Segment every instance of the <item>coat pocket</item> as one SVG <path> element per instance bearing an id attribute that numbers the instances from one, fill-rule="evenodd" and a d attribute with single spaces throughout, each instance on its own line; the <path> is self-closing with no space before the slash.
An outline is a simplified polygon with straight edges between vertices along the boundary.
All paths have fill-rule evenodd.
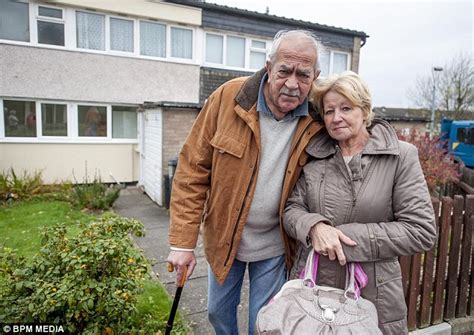
<path id="1" fill-rule="evenodd" d="M 242 158 L 245 150 L 246 144 L 242 143 L 236 139 L 222 133 L 216 133 L 214 137 L 211 139 L 210 143 L 218 152 L 218 153 L 222 154 L 226 153 L 238 158 Z"/>
<path id="2" fill-rule="evenodd" d="M 379 320 L 379 324 L 383 325 L 384 324 L 405 319 L 406 317 L 407 310 L 404 297 L 400 265 L 397 259 L 386 261 L 382 261 L 375 263 L 375 283 L 377 290 L 377 294 L 375 304 L 377 309 Z"/>

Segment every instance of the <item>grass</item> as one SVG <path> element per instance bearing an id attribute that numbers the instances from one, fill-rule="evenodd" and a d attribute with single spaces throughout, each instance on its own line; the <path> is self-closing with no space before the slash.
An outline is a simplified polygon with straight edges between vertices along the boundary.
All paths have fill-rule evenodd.
<path id="1" fill-rule="evenodd" d="M 0 245 L 16 250 L 18 255 L 23 256 L 27 259 L 31 259 L 40 249 L 41 232 L 47 227 L 52 226 L 57 223 L 64 223 L 67 227 L 69 237 L 79 233 L 79 223 L 93 222 L 95 216 L 76 209 L 70 204 L 66 202 L 35 199 L 35 200 L 15 202 L 11 205 L 0 206 Z M 140 334 L 159 334 L 164 331 L 168 316 L 172 303 L 165 289 L 160 282 L 149 279 L 144 285 L 144 292 L 138 297 L 137 314 L 133 316 L 133 321 Z M 175 320 L 172 334 L 183 335 L 188 333 L 189 327 L 178 314 Z M 8 284 L 2 276 L 0 276 L 0 290 Z"/>
<path id="2" fill-rule="evenodd" d="M 139 322 L 143 322 L 147 323 L 147 328 L 152 329 L 159 329 L 164 332 L 168 317 L 168 314 L 171 309 L 172 303 L 165 289 L 160 282 L 148 280 L 144 286 L 144 293 L 138 297 L 137 312 L 135 319 L 135 323 Z M 189 327 L 182 319 L 179 314 L 177 314 L 174 323 L 172 333 L 176 335 L 184 335 L 189 331 Z"/>
<path id="3" fill-rule="evenodd" d="M 69 235 L 74 236 L 79 230 L 79 222 L 87 223 L 94 220 L 94 216 L 82 212 L 72 208 L 69 203 L 58 201 L 49 201 L 33 200 L 13 203 L 11 206 L 4 206 L 0 207 L 0 244 L 13 249 L 17 250 L 17 254 L 30 259 L 39 251 L 40 246 L 41 232 L 47 227 L 52 226 L 57 223 L 63 223 L 67 226 Z"/>

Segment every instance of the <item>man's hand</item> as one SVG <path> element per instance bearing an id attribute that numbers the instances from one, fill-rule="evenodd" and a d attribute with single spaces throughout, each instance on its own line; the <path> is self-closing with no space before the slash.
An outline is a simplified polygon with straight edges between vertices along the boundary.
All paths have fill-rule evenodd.
<path id="1" fill-rule="evenodd" d="M 316 225 L 311 228 L 310 233 L 311 238 L 313 247 L 315 251 L 323 255 L 328 256 L 330 260 L 334 260 L 337 258 L 341 265 L 346 265 L 346 259 L 342 247 L 341 242 L 349 246 L 355 246 L 358 244 L 340 231 L 340 230 L 322 222 L 318 222 Z"/>
<path id="2" fill-rule="evenodd" d="M 176 279 L 175 284 L 178 286 L 182 281 L 182 277 L 187 267 L 187 280 L 191 275 L 197 263 L 195 256 L 193 251 L 176 251 L 172 250 L 167 258 L 167 262 L 173 264 L 176 270 Z"/>

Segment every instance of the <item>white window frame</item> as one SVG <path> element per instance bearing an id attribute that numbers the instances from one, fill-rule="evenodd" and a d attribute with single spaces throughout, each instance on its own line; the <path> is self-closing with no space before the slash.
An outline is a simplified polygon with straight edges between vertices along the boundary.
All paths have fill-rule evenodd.
<path id="1" fill-rule="evenodd" d="M 166 23 L 157 21 L 143 19 L 139 19 L 138 21 L 137 19 L 137 45 L 138 43 L 137 49 L 137 53 L 140 58 L 142 58 L 154 60 L 166 60 L 168 56 L 169 48 L 168 44 L 170 38 L 168 30 L 168 26 Z M 149 23 L 164 25 L 165 27 L 165 55 L 164 57 L 148 55 L 142 55 L 141 52 L 141 31 L 140 22 L 144 22 Z"/>
<path id="2" fill-rule="evenodd" d="M 204 35 L 202 46 L 203 47 L 202 56 L 202 65 L 217 68 L 233 70 L 244 71 L 256 71 L 260 69 L 250 68 L 250 55 L 251 51 L 265 53 L 265 59 L 267 59 L 271 45 L 271 41 L 263 39 L 260 37 L 255 37 L 243 35 L 233 34 L 225 34 L 221 32 L 206 30 L 203 35 Z M 244 67 L 239 67 L 231 66 L 227 65 L 227 37 L 234 37 L 241 38 L 245 39 L 244 62 Z M 223 37 L 223 50 L 222 48 L 223 56 L 222 54 L 223 63 L 215 63 L 206 61 L 206 56 L 207 50 L 206 48 L 207 34 L 210 34 Z M 257 48 L 251 46 L 252 41 L 262 42 L 265 43 L 266 47 L 265 49 Z"/>
<path id="3" fill-rule="evenodd" d="M 105 54 L 111 51 L 109 47 L 110 43 L 109 36 L 110 35 L 109 26 L 108 21 L 109 23 L 108 15 L 104 14 L 105 13 L 96 12 L 88 10 L 79 10 L 74 10 L 74 28 L 73 32 L 74 36 L 74 50 L 88 53 L 92 53 Z M 99 50 L 83 48 L 78 47 L 77 34 L 77 13 L 79 12 L 104 16 L 104 50 Z M 116 51 L 112 51 L 113 54 Z"/>
<path id="4" fill-rule="evenodd" d="M 36 99 L 32 98 L 28 98 L 6 97 L 0 97 L 1 116 L 0 127 L 0 139 L 4 142 L 34 142 L 39 138 L 38 127 L 38 121 L 36 123 L 36 137 L 8 137 L 5 135 L 4 112 L 4 100 L 22 101 L 29 102 L 34 102 L 35 106 L 36 119 L 38 120 L 38 111 L 37 109 L 38 107 Z"/>
<path id="5" fill-rule="evenodd" d="M 266 41 L 261 39 L 253 38 L 249 38 L 247 41 L 249 49 L 248 53 L 246 53 L 246 54 L 248 58 L 248 63 L 246 63 L 246 67 L 253 70 L 258 70 L 261 68 L 257 69 L 251 68 L 250 64 L 251 56 L 251 52 L 263 53 L 265 56 L 265 60 L 267 60 L 269 51 L 268 44 L 270 44 Z M 253 41 L 266 43 L 265 44 L 265 48 L 264 49 L 255 47 L 252 47 L 252 43 Z"/>
<path id="6" fill-rule="evenodd" d="M 25 41 L 10 40 L 4 39 L 0 39 L 0 43 L 8 44 L 21 45 L 34 45 L 38 44 L 32 41 L 34 41 L 33 37 L 37 36 L 33 34 L 32 29 L 34 29 L 36 34 L 36 27 L 32 27 L 32 22 L 36 23 L 36 21 L 34 21 L 35 15 L 34 11 L 32 9 L 32 4 L 30 4 L 28 0 L 17 0 L 17 2 L 20 2 L 28 4 L 28 16 L 30 35 L 30 40 L 25 42 Z"/>
<path id="7" fill-rule="evenodd" d="M 106 15 L 106 21 L 105 25 L 106 25 L 105 31 L 107 40 L 105 46 L 105 52 L 109 52 L 110 54 L 131 55 L 137 55 L 137 24 L 138 20 L 122 16 Z M 133 52 L 126 51 L 114 50 L 110 48 L 110 42 L 112 37 L 110 28 L 111 24 L 111 19 L 117 19 L 127 21 L 131 21 L 133 25 Z"/>
<path id="8" fill-rule="evenodd" d="M 171 60 L 176 60 L 180 62 L 189 63 L 194 63 L 195 58 L 196 46 L 196 34 L 195 29 L 185 26 L 171 24 L 167 24 L 167 33 L 166 44 L 167 42 L 166 49 L 166 57 Z M 184 58 L 174 57 L 171 56 L 171 28 L 176 28 L 186 30 L 190 30 L 192 34 L 192 43 L 191 47 L 192 47 L 191 59 Z"/>
<path id="9" fill-rule="evenodd" d="M 351 54 L 348 52 L 341 51 L 328 49 L 328 51 L 330 51 L 329 70 L 329 75 L 333 74 L 333 66 L 334 54 L 342 54 L 347 55 L 347 65 L 345 71 L 350 70 L 351 68 Z"/>
<path id="10" fill-rule="evenodd" d="M 132 104 L 115 103 L 111 104 L 87 102 L 72 102 L 57 100 L 39 100 L 32 98 L 0 97 L 0 107 L 2 112 L 0 120 L 0 143 L 55 143 L 104 144 L 108 143 L 115 144 L 139 144 L 139 124 L 137 115 L 137 139 L 116 139 L 112 137 L 112 106 L 135 107 L 139 107 Z M 36 117 L 36 137 L 5 137 L 4 110 L 4 100 L 25 101 L 32 101 L 35 103 Z M 78 136 L 78 105 L 85 106 L 89 106 L 106 107 L 107 123 L 107 136 L 103 137 L 95 136 L 96 137 Z M 42 116 L 41 103 L 50 104 L 59 104 L 66 105 L 67 117 L 67 136 L 43 136 L 42 131 Z"/>
<path id="11" fill-rule="evenodd" d="M 61 48 L 66 48 L 67 44 L 66 39 L 67 41 L 67 32 L 66 28 L 65 9 L 49 5 L 36 4 L 33 8 L 35 12 L 34 22 L 35 40 L 34 40 L 37 45 L 52 47 Z M 56 45 L 40 43 L 39 42 L 38 25 L 38 21 L 63 24 L 64 30 L 64 45 L 60 46 L 61 45 Z M 40 15 L 39 12 L 40 7 L 51 9 L 60 10 L 62 14 L 62 19 L 54 18 Z M 31 26 L 31 19 L 30 22 L 30 32 L 32 31 Z M 30 6 L 30 13 L 32 8 Z M 32 39 L 30 34 L 30 40 Z"/>
<path id="12" fill-rule="evenodd" d="M 70 106 L 67 102 L 61 101 L 53 101 L 55 100 L 48 101 L 40 100 L 36 102 L 36 115 L 37 123 L 36 121 L 37 131 L 37 138 L 43 140 L 53 140 L 64 141 L 69 139 L 71 133 L 70 124 Z M 43 135 L 42 128 L 43 115 L 41 105 L 43 104 L 51 104 L 66 105 L 66 114 L 67 136 L 55 136 Z"/>

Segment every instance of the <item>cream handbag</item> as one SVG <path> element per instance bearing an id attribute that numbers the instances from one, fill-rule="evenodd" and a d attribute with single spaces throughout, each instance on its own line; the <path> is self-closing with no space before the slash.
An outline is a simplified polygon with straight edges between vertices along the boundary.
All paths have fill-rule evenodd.
<path id="1" fill-rule="evenodd" d="M 349 262 L 348 267 L 345 290 L 324 286 L 315 285 L 319 258 L 319 254 L 311 251 L 308 256 L 304 273 L 304 278 L 288 281 L 281 289 L 268 305 L 264 306 L 258 313 L 256 323 L 256 334 L 272 334 L 295 335 L 318 334 L 322 335 L 349 334 L 382 334 L 378 327 L 377 311 L 373 303 L 361 297 L 357 291 L 355 276 L 355 271 L 363 271 L 361 267 Z"/>

